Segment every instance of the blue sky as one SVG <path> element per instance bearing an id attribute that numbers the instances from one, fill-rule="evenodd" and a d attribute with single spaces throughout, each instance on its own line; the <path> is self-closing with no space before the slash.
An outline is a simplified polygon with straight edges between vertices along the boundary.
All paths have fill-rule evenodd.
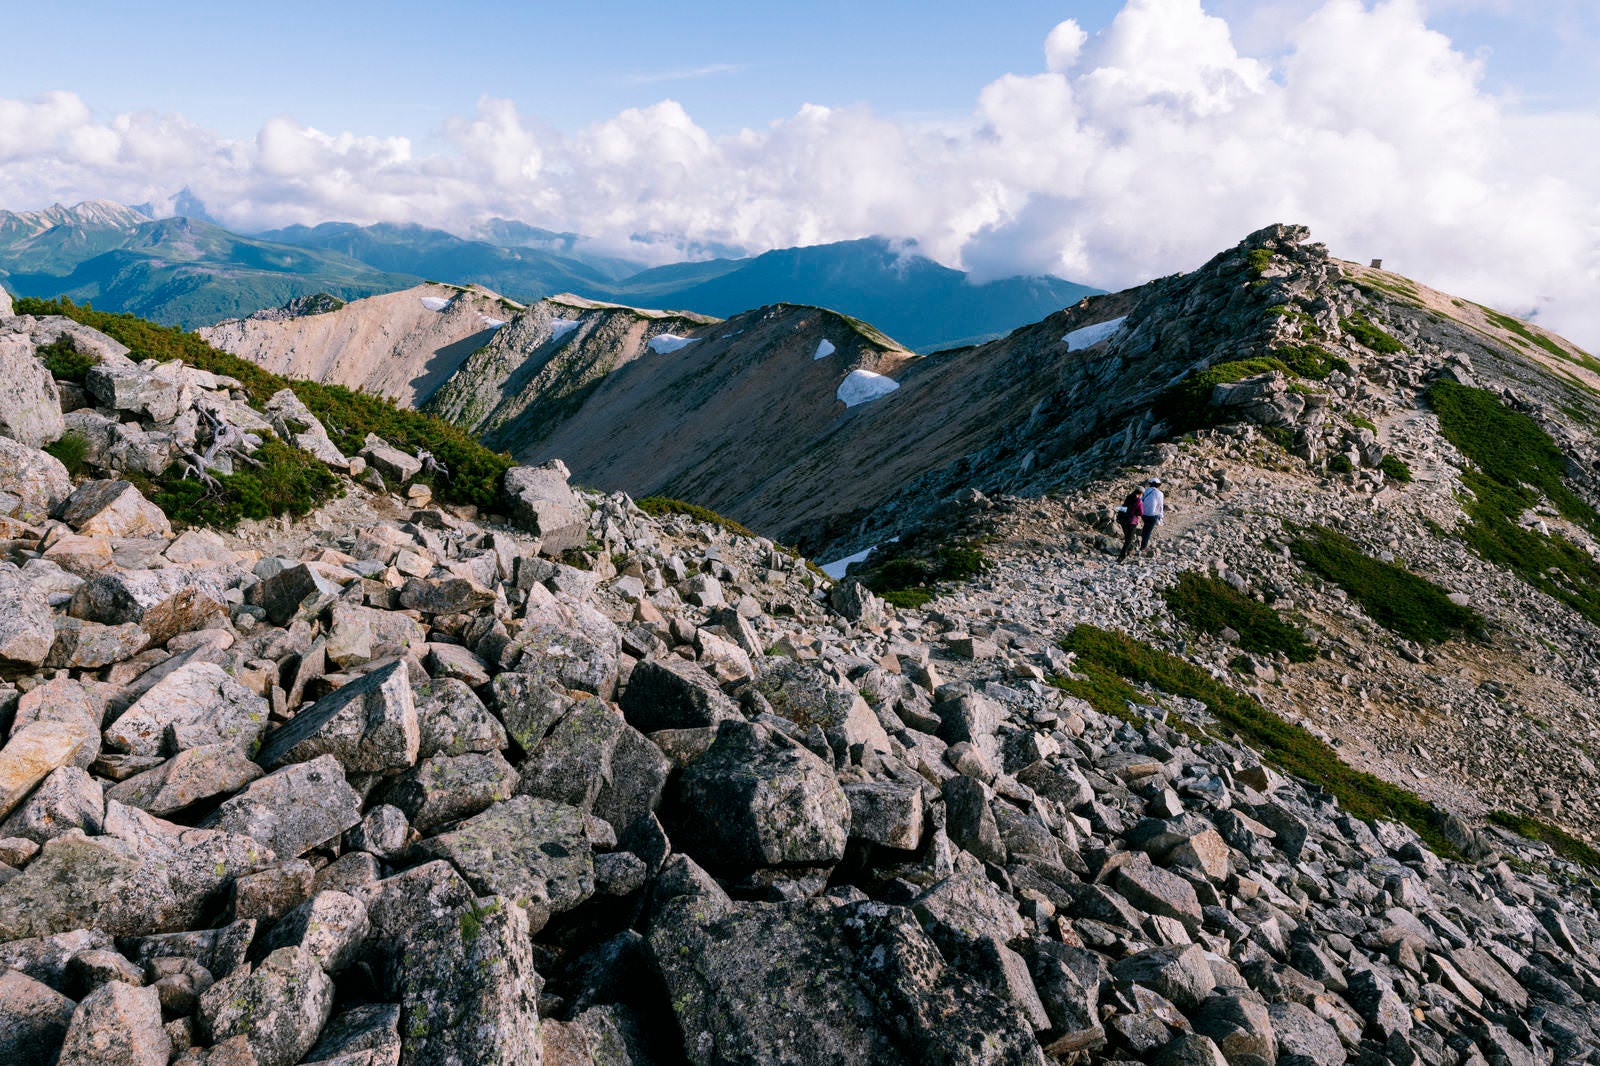
<path id="1" fill-rule="evenodd" d="M 268 117 L 285 114 L 316 128 L 402 134 L 422 142 L 449 116 L 469 112 L 481 95 L 504 97 L 558 129 L 570 131 L 623 110 L 674 97 L 708 131 L 719 134 L 791 114 L 805 102 L 836 106 L 865 102 L 886 116 L 911 118 L 965 111 L 980 88 L 1001 73 L 1034 69 L 1045 34 L 1065 17 L 1096 34 L 1122 9 L 1121 0 L 1062 2 L 1023 0 L 975 5 L 970 0 L 658 3 L 604 0 L 583 4 L 301 2 L 252 5 L 209 2 L 0 3 L 11 36 L 43 45 L 10 51 L 0 71 L 0 97 L 29 97 L 50 89 L 74 90 L 98 113 L 146 109 L 179 113 L 231 137 L 250 137 Z M 1492 0 L 1438 0 L 1425 6 L 1430 24 L 1486 65 L 1485 86 L 1535 109 L 1600 104 L 1600 2 L 1555 0 L 1516 4 Z M 1315 6 L 1311 3 L 1216 0 L 1207 9 L 1229 20 L 1243 45 L 1270 44 L 1271 28 Z"/>
<path id="2" fill-rule="evenodd" d="M 22 210 L 98 198 L 166 206 L 187 186 L 223 223 L 245 232 L 333 220 L 415 222 L 469 235 L 495 216 L 588 235 L 598 250 L 665 263 L 712 244 L 754 251 L 877 235 L 916 242 L 924 254 L 982 277 L 1049 273 L 1112 289 L 1194 266 L 1257 227 L 1279 221 L 1303 222 L 1339 256 L 1385 262 L 1429 284 L 1540 320 L 1600 348 L 1600 63 L 1600 2 L 1586 0 L 1135 0 L 923 2 L 486 4 L 482 3 L 0 3 L 12 47 L 0 69 L 0 209 Z"/>

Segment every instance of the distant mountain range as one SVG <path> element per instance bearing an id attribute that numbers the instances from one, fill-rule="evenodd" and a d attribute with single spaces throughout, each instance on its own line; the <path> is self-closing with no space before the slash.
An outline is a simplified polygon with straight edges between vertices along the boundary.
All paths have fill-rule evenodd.
<path id="1" fill-rule="evenodd" d="M 622 303 L 686 310 L 723 317 L 748 308 L 784 302 L 818 305 L 873 322 L 911 350 L 926 351 L 986 340 L 1059 310 L 1098 290 L 1054 277 L 1016 277 L 974 285 L 965 274 L 876 238 L 773 251 L 750 258 L 719 258 L 646 269 L 639 263 L 589 252 L 583 237 L 496 218 L 476 240 L 417 225 L 329 223 L 242 236 L 202 219 L 204 207 L 191 197 L 184 205 L 195 216 L 154 220 L 142 211 L 103 200 L 20 213 L 0 211 L 0 282 L 17 295 L 64 296 L 107 310 L 126 311 L 189 328 L 235 318 L 320 291 L 347 300 L 405 288 L 424 280 L 481 285 L 524 303 L 564 291 Z"/>

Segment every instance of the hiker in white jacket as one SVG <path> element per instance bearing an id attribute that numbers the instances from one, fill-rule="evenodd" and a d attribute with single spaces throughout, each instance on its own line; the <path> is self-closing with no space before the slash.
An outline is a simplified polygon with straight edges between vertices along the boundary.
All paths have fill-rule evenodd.
<path id="1" fill-rule="evenodd" d="M 1148 551 L 1151 539 L 1157 525 L 1162 522 L 1164 513 L 1164 495 L 1160 489 L 1161 481 L 1160 477 L 1150 477 L 1142 498 L 1142 519 L 1141 552 Z"/>

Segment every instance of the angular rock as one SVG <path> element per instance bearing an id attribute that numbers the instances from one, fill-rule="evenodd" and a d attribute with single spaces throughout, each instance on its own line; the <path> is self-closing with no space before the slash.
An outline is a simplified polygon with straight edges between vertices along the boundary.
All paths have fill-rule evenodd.
<path id="1" fill-rule="evenodd" d="M 933 885 L 914 901 L 913 910 L 919 922 L 936 940 L 960 944 L 978 936 L 992 936 L 1003 943 L 1008 943 L 1023 935 L 1024 925 L 1013 901 L 999 892 L 986 878 L 975 874 L 957 874 Z"/>
<path id="2" fill-rule="evenodd" d="M 370 930 L 366 906 L 351 895 L 337 891 L 323 891 L 289 911 L 275 923 L 265 938 L 264 947 L 269 951 L 284 947 L 298 947 L 309 953 L 322 969 L 331 974 L 339 973 L 359 955 Z"/>
<path id="3" fill-rule="evenodd" d="M 72 491 L 71 478 L 65 466 L 54 456 L 5 435 L 0 430 L 0 493 L 15 497 L 17 502 L 9 511 L 11 516 L 32 523 L 42 522 Z"/>
<path id="4" fill-rule="evenodd" d="M 139 755 L 163 755 L 209 745 L 226 745 L 249 754 L 268 725 L 270 706 L 266 700 L 246 689 L 217 664 L 191 661 L 159 679 L 105 730 L 105 740 L 110 750 Z"/>
<path id="5" fill-rule="evenodd" d="M 257 757 L 261 764 L 270 768 L 332 754 L 349 771 L 380 772 L 407 768 L 416 762 L 420 739 L 416 710 L 408 673 L 402 661 L 379 668 L 335 690 L 266 736 Z"/>
<path id="6" fill-rule="evenodd" d="M 125 538 L 171 536 L 172 529 L 163 511 L 147 500 L 130 482 L 118 480 L 96 480 L 83 482 L 59 507 L 58 517 L 80 534 Z"/>
<path id="7" fill-rule="evenodd" d="M 475 613 L 494 606 L 497 598 L 495 592 L 465 578 L 449 578 L 437 581 L 420 578 L 409 578 L 401 589 L 400 602 L 402 608 L 420 611 L 425 614 L 448 614 Z"/>
<path id="8" fill-rule="evenodd" d="M 151 643 L 149 637 L 136 622 L 110 626 L 67 616 L 54 618 L 54 641 L 44 666 L 58 668 L 95 669 L 130 660 Z"/>
<path id="9" fill-rule="evenodd" d="M 166 1066 L 171 1050 L 171 1039 L 163 1028 L 159 999 L 155 989 L 136 987 L 119 980 L 102 985 L 78 1004 L 61 1049 L 60 1066 Z"/>
<path id="10" fill-rule="evenodd" d="M 4 817 L 17 807 L 38 784 L 58 768 L 69 765 L 90 738 L 81 724 L 52 721 L 35 721 L 16 729 L 0 751 L 0 817 Z"/>
<path id="11" fill-rule="evenodd" d="M 425 835 L 450 822 L 477 814 L 498 802 L 508 799 L 517 787 L 519 775 L 498 752 L 465 754 L 457 756 L 433 756 L 407 771 L 385 793 L 386 801 L 402 812 L 417 831 Z"/>
<path id="12" fill-rule="evenodd" d="M 74 594 L 69 610 L 72 616 L 108 625 L 138 623 L 148 636 L 151 645 L 163 645 L 178 634 L 205 627 L 212 619 L 227 616 L 226 599 L 215 578 L 196 571 L 170 568 L 159 570 L 115 570 L 97 574 L 86 581 Z"/>
<path id="13" fill-rule="evenodd" d="M 399 963 L 402 1062 L 471 1066 L 541 1066 L 538 1005 L 542 982 L 534 969 L 529 920 L 521 907 L 507 897 L 493 896 L 420 927 L 409 940 Z"/>
<path id="14" fill-rule="evenodd" d="M 1191 1014 L 1194 1031 L 1210 1037 L 1230 1063 L 1257 1063 L 1269 1066 L 1278 1060 L 1278 1042 L 1267 1006 L 1250 995 L 1223 995 L 1212 996 Z"/>
<path id="15" fill-rule="evenodd" d="M 51 773 L 31 796 L 0 824 L 0 837 L 23 838 L 41 844 L 75 828 L 94 835 L 102 830 L 104 815 L 104 797 L 100 783 L 77 766 L 62 766 Z"/>
<path id="16" fill-rule="evenodd" d="M 369 432 L 360 454 L 369 464 L 386 478 L 401 484 L 408 482 L 421 472 L 422 464 L 413 456 L 394 447 Z"/>
<path id="17" fill-rule="evenodd" d="M 1192 932 L 1199 929 L 1203 918 L 1202 909 L 1193 885 L 1178 875 L 1151 865 L 1147 857 L 1140 853 L 1137 861 L 1126 863 L 1115 872 L 1114 888 L 1137 908 L 1182 922 Z"/>
<path id="18" fill-rule="evenodd" d="M 85 380 L 85 388 L 98 406 L 142 416 L 156 423 L 169 422 L 177 416 L 182 400 L 181 392 L 174 384 L 138 367 L 108 363 L 102 363 L 90 368 Z"/>
<path id="19" fill-rule="evenodd" d="M 254 969 L 246 967 L 217 982 L 200 997 L 198 1017 L 202 1030 L 214 1044 L 238 1036 L 244 1037 L 259 1066 L 295 1066 L 312 1047 L 331 1014 L 335 986 L 310 952 L 294 946 L 274 950 Z"/>
<path id="20" fill-rule="evenodd" d="M 276 626 L 284 626 L 292 619 L 303 612 L 308 618 L 319 614 L 339 596 L 339 586 L 305 563 L 285 566 L 261 580 L 251 591 L 251 599 L 267 611 L 267 621 Z"/>
<path id="21" fill-rule="evenodd" d="M 555 555 L 569 549 L 582 548 L 588 541 L 588 509 L 568 485 L 570 473 L 560 460 L 552 460 L 536 467 L 516 466 L 506 472 L 502 490 L 514 521 L 541 540 L 545 554 Z"/>
<path id="22" fill-rule="evenodd" d="M 457 678 L 436 678 L 414 687 L 414 700 L 419 726 L 419 759 L 436 755 L 460 755 L 472 752 L 484 753 L 504 750 L 508 743 L 505 727 L 488 710 L 468 685 Z"/>
<path id="23" fill-rule="evenodd" d="M 806 728 L 819 727 L 826 733 L 838 732 L 844 736 L 848 745 L 865 744 L 880 752 L 890 751 L 889 738 L 868 704 L 853 688 L 834 681 L 818 667 L 789 658 L 769 656 L 761 659 L 759 676 L 753 686 L 767 701 L 775 713 Z"/>
<path id="24" fill-rule="evenodd" d="M 39 448 L 60 438 L 64 430 L 60 393 L 53 378 L 34 352 L 34 346 L 27 337 L 19 334 L 2 334 L 0 338 L 0 436 L 9 437 L 30 448 Z"/>
<path id="25" fill-rule="evenodd" d="M 661 730 L 714 726 L 723 721 L 738 721 L 744 719 L 737 705 L 722 692 L 713 678 L 695 663 L 669 658 L 640 662 L 634 669 L 619 702 L 629 724 L 646 734 Z"/>
<path id="26" fill-rule="evenodd" d="M 605 781 L 612 777 L 611 756 L 623 731 L 629 728 L 620 715 L 603 701 L 592 699 L 581 702 L 558 721 L 534 747 L 519 767 L 520 781 L 517 791 L 589 810 Z"/>
<path id="27" fill-rule="evenodd" d="M 332 839 L 360 821 L 360 798 L 346 781 L 339 761 L 329 754 L 305 762 L 291 764 L 252 783 L 246 790 L 223 804 L 204 824 L 209 827 L 257 839 L 281 859 L 293 858 L 318 845 Z"/>
<path id="28" fill-rule="evenodd" d="M 1279 1045 L 1279 1063 L 1285 1066 L 1338 1066 L 1345 1062 L 1345 1052 L 1336 1029 L 1304 1003 L 1271 1003 L 1267 1008 Z"/>
<path id="29" fill-rule="evenodd" d="M 620 635 L 613 631 L 603 635 L 565 625 L 542 624 L 531 627 L 517 638 L 523 652 L 516 666 L 517 671 L 537 677 L 549 684 L 565 689 L 576 689 L 608 699 L 614 694 L 617 682 L 620 650 Z"/>
<path id="30" fill-rule="evenodd" d="M 18 970 L 0 969 L 0 1061 L 12 1066 L 53 1066 L 74 1013 L 74 1001 Z"/>
<path id="31" fill-rule="evenodd" d="M 400 1008 L 399 1004 L 381 1003 L 355 1006 L 334 1017 L 324 1029 L 316 1045 L 303 1061 L 309 1064 L 327 1063 L 342 1066 L 399 1066 L 402 1048 L 399 1032 Z"/>
<path id="32" fill-rule="evenodd" d="M 1111 973 L 1118 981 L 1149 988 L 1163 996 L 1183 1010 L 1193 1010 L 1209 997 L 1215 987 L 1215 977 L 1203 949 L 1196 945 L 1176 945 L 1151 948 L 1127 957 L 1112 966 Z"/>
<path id="33" fill-rule="evenodd" d="M 684 770 L 678 782 L 672 835 L 709 868 L 739 868 L 796 865 L 831 865 L 842 859 L 850 825 L 850 803 L 830 768 L 816 756 L 781 735 L 744 722 L 725 722 L 710 748 Z"/>
<path id="34" fill-rule="evenodd" d="M 592 855 L 582 810 L 531 796 L 514 796 L 463 822 L 452 831 L 422 841 L 416 850 L 422 855 L 450 860 L 479 895 L 503 895 L 537 909 L 543 907 L 551 914 L 570 910 L 595 892 Z M 541 915 L 533 914 L 534 925 L 542 927 Z"/>
<path id="35" fill-rule="evenodd" d="M 590 808 L 593 814 L 607 822 L 621 834 L 634 824 L 657 810 L 663 797 L 671 768 L 671 761 L 653 742 L 631 726 L 624 723 L 609 754 L 609 775 L 603 778 Z"/>
<path id="36" fill-rule="evenodd" d="M 55 640 L 55 627 L 49 602 L 46 596 L 9 564 L 0 564 L 0 669 L 36 669 L 45 661 Z"/>
<path id="37" fill-rule="evenodd" d="M 187 748 L 159 765 L 116 784 L 106 792 L 107 798 L 145 811 L 159 817 L 165 817 L 207 799 L 236 792 L 262 776 L 264 772 L 235 745 L 225 743 Z"/>

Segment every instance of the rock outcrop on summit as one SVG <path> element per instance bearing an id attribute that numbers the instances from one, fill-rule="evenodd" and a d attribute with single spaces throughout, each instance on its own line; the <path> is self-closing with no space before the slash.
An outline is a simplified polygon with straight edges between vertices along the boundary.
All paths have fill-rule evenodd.
<path id="1" fill-rule="evenodd" d="M 888 412 L 949 413 L 945 427 L 900 425 L 906 447 L 927 447 L 848 501 L 889 500 L 833 542 L 902 535 L 898 568 L 959 543 L 989 556 L 966 580 L 930 584 L 926 610 L 887 603 L 853 576 L 835 584 L 774 541 L 692 513 L 645 514 L 626 493 L 576 488 L 562 462 L 511 468 L 492 507 L 433 504 L 449 475 L 374 434 L 363 457 L 343 457 L 291 387 L 268 398 L 181 362 L 162 364 L 76 322 L 0 314 L 0 352 L 45 374 L 62 428 L 13 403 L 0 450 L 0 1063 L 319 1064 L 863 1064 L 1600 1062 L 1600 902 L 1592 849 L 1594 773 L 1577 755 L 1597 724 L 1576 694 L 1600 682 L 1600 636 L 1580 596 L 1594 552 L 1594 368 L 1557 338 L 1393 278 L 1338 263 L 1286 226 L 1259 233 L 1195 273 L 1077 307 L 992 346 L 920 361 L 815 309 L 778 308 L 678 332 L 645 324 L 628 335 L 645 349 L 600 370 L 598 347 L 570 366 L 577 413 L 555 430 L 577 445 L 583 411 L 642 409 L 648 386 L 735 364 L 734 329 L 751 338 L 747 367 L 694 397 L 708 439 L 766 440 L 710 406 L 761 390 L 760 369 L 782 359 L 822 382 L 871 361 L 901 389 L 805 432 L 857 442 L 878 440 Z M 307 514 L 198 529 L 152 501 L 194 499 L 276 442 L 337 476 L 344 493 Z M 1405 636 L 1383 602 L 1312 562 L 1315 530 L 1339 533 L 1363 575 L 1399 561 L 1453 630 Z M 1118 566 L 1108 522 L 1125 484 L 1153 473 L 1170 489 L 1160 553 Z M 1186 620 L 1165 596 L 1188 578 L 1296 652 L 1253 648 L 1258 629 Z M 1466 403 L 1537 453 L 1530 467 L 1455 431 L 1450 402 Z M 51 375 L 41 350 L 67 331 L 100 359 L 79 381 Z M 1447 760 L 1500 759 L 1536 734 L 1546 739 L 1496 780 L 1467 781 Z M 1506 537 L 1549 553 L 1560 578 L 1493 554 Z M 537 369 L 552 364 L 553 309 L 526 320 Z M 957 409 L 960 381 L 1000 383 L 1001 400 Z M 673 478 L 711 477 L 648 434 Z M 1401 761 L 1415 727 L 1451 755 Z M 1120 629 L 1118 663 L 1075 634 Z M 1581 788 L 1546 776 L 1558 758 Z"/>

